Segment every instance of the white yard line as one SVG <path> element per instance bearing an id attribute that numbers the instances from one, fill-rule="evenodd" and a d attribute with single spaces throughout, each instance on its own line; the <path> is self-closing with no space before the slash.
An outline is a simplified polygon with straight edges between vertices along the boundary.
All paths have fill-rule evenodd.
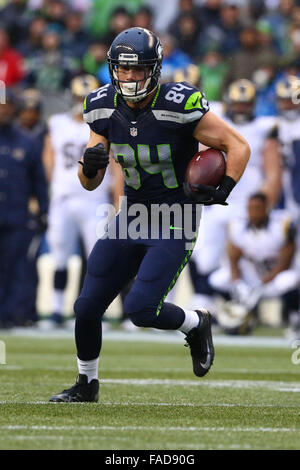
<path id="1" fill-rule="evenodd" d="M 167 432 L 171 431 L 176 432 L 178 431 L 183 432 L 243 432 L 282 433 L 289 433 L 300 432 L 300 429 L 283 427 L 244 427 L 240 426 L 236 427 L 208 427 L 210 426 L 199 427 L 189 426 L 191 427 L 175 426 L 114 426 L 57 426 L 35 425 L 2 425 L 0 429 L 10 431 L 8 430 L 52 431 L 154 431 Z"/>
<path id="2" fill-rule="evenodd" d="M 100 379 L 100 383 L 105 384 L 144 386 L 157 386 L 155 385 L 171 387 L 173 386 L 194 387 L 223 388 L 244 389 L 263 388 L 274 391 L 296 392 L 300 392 L 300 386 L 299 382 L 270 381 L 252 380 L 206 380 L 202 381 L 169 379 Z"/>
<path id="3" fill-rule="evenodd" d="M 137 332 L 113 331 L 104 332 L 103 337 L 104 341 L 123 341 L 163 343 L 184 343 L 184 336 L 179 332 L 171 332 L 151 331 L 147 332 L 142 330 Z M 228 336 L 220 334 L 214 334 L 214 342 L 216 346 L 235 346 L 244 347 L 291 348 L 292 340 L 280 337 L 240 336 Z M 63 330 L 45 331 L 34 328 L 25 328 L 19 329 L 18 328 L 7 331 L 0 332 L 0 336 L 1 338 L 1 333 L 6 336 L 13 336 L 38 338 L 73 339 L 74 335 L 73 331 Z"/>

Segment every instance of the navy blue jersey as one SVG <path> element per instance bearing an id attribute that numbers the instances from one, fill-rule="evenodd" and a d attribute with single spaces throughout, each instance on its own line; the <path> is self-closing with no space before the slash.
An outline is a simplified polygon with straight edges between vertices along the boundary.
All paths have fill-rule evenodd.
<path id="1" fill-rule="evenodd" d="M 0 225 L 17 226 L 22 226 L 27 222 L 28 216 L 28 202 L 30 197 L 34 196 L 38 199 L 39 207 L 41 212 L 47 212 L 48 206 L 48 193 L 46 177 L 41 157 L 41 149 L 34 140 L 26 137 L 17 127 L 10 125 L 0 127 Z"/>
<path id="2" fill-rule="evenodd" d="M 130 108 L 109 83 L 93 92 L 86 98 L 84 108 L 84 119 L 94 132 L 108 139 L 113 156 L 117 162 L 121 164 L 125 180 L 125 193 L 128 199 L 128 203 L 140 202 L 145 203 L 182 202 L 186 200 L 182 187 L 184 181 L 186 168 L 189 162 L 198 149 L 198 142 L 193 136 L 193 132 L 198 122 L 209 109 L 205 96 L 197 89 L 184 82 L 174 83 L 159 85 L 156 94 L 153 99 L 145 108 L 138 110 Z"/>

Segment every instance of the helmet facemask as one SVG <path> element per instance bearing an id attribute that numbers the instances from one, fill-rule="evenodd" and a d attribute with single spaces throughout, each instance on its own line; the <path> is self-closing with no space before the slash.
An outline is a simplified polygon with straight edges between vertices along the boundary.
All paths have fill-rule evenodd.
<path id="1" fill-rule="evenodd" d="M 144 65 L 136 61 L 124 61 L 120 59 L 117 64 L 109 63 L 109 67 L 112 79 L 113 85 L 118 93 L 127 101 L 135 103 L 144 99 L 156 88 L 160 72 L 160 68 L 157 63 Z M 118 71 L 119 66 L 127 67 L 131 68 L 135 67 L 144 69 L 144 78 L 130 82 L 126 80 L 119 80 Z M 143 85 L 141 89 L 141 84 Z"/>

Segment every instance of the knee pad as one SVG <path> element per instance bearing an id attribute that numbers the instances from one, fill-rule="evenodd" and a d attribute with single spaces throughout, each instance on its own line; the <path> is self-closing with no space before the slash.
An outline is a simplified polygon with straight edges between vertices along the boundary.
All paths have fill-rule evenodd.
<path id="1" fill-rule="evenodd" d="M 153 327 L 155 326 L 156 314 L 156 309 L 150 308 L 143 310 L 129 313 L 129 317 L 132 322 L 135 326 L 142 327 Z"/>
<path id="2" fill-rule="evenodd" d="M 86 321 L 87 320 L 93 319 L 101 313 L 101 306 L 99 306 L 96 302 L 89 298 L 80 296 L 76 301 L 74 305 L 74 310 L 77 321 L 82 319 Z"/>
<path id="3" fill-rule="evenodd" d="M 67 269 L 63 269 L 61 270 L 57 270 L 55 271 L 54 280 L 54 288 L 58 290 L 64 290 L 66 286 L 67 282 Z"/>
<path id="4" fill-rule="evenodd" d="M 151 327 L 154 325 L 156 316 L 157 307 L 151 307 L 146 305 L 145 299 L 141 293 L 137 292 L 131 292 L 126 296 L 123 307 L 125 315 L 129 317 L 133 324 L 140 327 Z"/>

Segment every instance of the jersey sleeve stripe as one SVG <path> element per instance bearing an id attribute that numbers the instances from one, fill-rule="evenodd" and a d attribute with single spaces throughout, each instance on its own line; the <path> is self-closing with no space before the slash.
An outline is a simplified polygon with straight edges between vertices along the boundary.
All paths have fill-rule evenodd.
<path id="1" fill-rule="evenodd" d="M 197 110 L 193 112 L 189 113 L 181 113 L 165 110 L 152 110 L 153 113 L 156 119 L 162 121 L 167 121 L 176 122 L 180 124 L 184 124 L 192 122 L 200 119 L 203 115 L 202 111 Z"/>
<path id="2" fill-rule="evenodd" d="M 83 114 L 83 118 L 86 123 L 92 123 L 97 120 L 102 119 L 109 119 L 113 113 L 114 111 L 114 109 L 104 108 L 100 108 L 102 109 L 95 109 Z"/>

